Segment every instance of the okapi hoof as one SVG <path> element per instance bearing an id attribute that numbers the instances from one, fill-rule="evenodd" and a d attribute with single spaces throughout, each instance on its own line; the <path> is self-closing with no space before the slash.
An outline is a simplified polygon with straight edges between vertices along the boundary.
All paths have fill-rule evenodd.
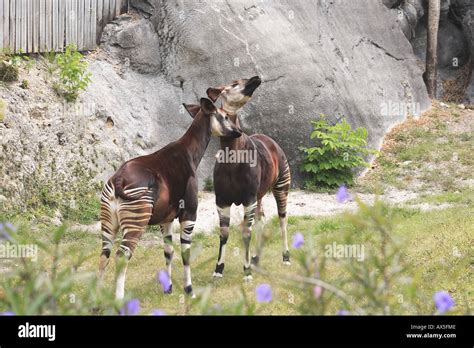
<path id="1" fill-rule="evenodd" d="M 165 289 L 164 292 L 166 294 L 172 294 L 172 287 L 173 287 L 171 283 L 169 287 L 166 291 Z"/>
<path id="2" fill-rule="evenodd" d="M 184 290 L 186 294 L 187 295 L 191 297 L 191 298 L 195 298 L 195 294 L 194 296 L 192 285 L 189 285 L 185 287 Z"/>
<path id="3" fill-rule="evenodd" d="M 252 256 L 251 261 L 252 264 L 256 266 L 259 264 L 259 256 Z"/>
<path id="4" fill-rule="evenodd" d="M 245 275 L 243 278 L 244 282 L 248 282 L 247 283 L 252 281 L 253 279 L 252 275 L 251 274 L 249 275 Z"/>
<path id="5" fill-rule="evenodd" d="M 223 277 L 224 263 L 220 264 L 217 264 L 215 270 L 215 271 L 213 275 L 214 278 L 221 278 Z"/>
<path id="6" fill-rule="evenodd" d="M 243 269 L 244 267 L 244 275 L 245 275 L 243 279 L 246 282 L 250 282 L 253 278 L 251 272 L 251 267 L 245 267 L 244 265 Z"/>
<path id="7" fill-rule="evenodd" d="M 286 251 L 282 253 L 283 259 L 283 264 L 286 265 L 291 265 L 290 258 L 290 256 L 289 251 Z"/>

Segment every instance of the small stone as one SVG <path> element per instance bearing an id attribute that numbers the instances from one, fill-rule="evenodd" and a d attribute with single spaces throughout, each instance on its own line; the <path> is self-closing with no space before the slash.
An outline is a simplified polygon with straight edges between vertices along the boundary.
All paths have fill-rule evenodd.
<path id="1" fill-rule="evenodd" d="M 441 107 L 445 108 L 449 108 L 449 105 L 445 103 L 441 102 L 440 105 Z"/>
<path id="2" fill-rule="evenodd" d="M 466 108 L 464 104 L 460 104 L 456 106 L 461 109 L 465 109 Z"/>

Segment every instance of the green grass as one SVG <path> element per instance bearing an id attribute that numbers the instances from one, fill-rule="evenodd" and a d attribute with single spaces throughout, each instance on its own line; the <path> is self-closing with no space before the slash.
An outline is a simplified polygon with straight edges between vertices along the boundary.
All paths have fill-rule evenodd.
<path id="1" fill-rule="evenodd" d="M 436 105 L 433 110 L 424 115 L 420 120 L 411 120 L 401 127 L 395 127 L 387 137 L 389 145 L 381 152 L 375 163 L 375 168 L 359 181 L 356 189 L 361 192 L 373 192 L 378 189 L 392 186 L 401 189 L 409 188 L 413 181 L 421 183 L 421 191 L 431 191 L 436 188 L 445 191 L 455 191 L 463 188 L 458 179 L 465 180 L 471 178 L 474 164 L 474 138 L 469 128 L 466 124 L 470 124 L 471 114 L 455 115 L 452 110 L 439 109 Z M 458 160 L 453 160 L 455 153 Z"/>
<path id="2" fill-rule="evenodd" d="M 472 272 L 472 227 L 474 223 L 474 209 L 472 205 L 465 209 L 453 208 L 426 212 L 395 207 L 391 221 L 395 226 L 392 237 L 402 245 L 403 256 L 411 265 L 405 276 L 412 276 L 417 280 L 416 305 L 424 315 L 434 312 L 432 297 L 435 291 L 447 290 L 452 294 L 457 304 L 454 314 L 466 314 L 474 305 L 474 280 Z M 305 293 L 300 287 L 274 275 L 301 275 L 303 270 L 297 261 L 303 251 L 292 249 L 292 266 L 284 266 L 281 261 L 281 242 L 277 219 L 273 218 L 265 225 L 265 231 L 273 234 L 265 248 L 261 266 L 272 276 L 255 273 L 252 283 L 243 283 L 243 249 L 240 232 L 236 227 L 232 227 L 227 250 L 226 266 L 223 279 L 213 280 L 212 276 L 218 251 L 218 239 L 217 230 L 211 235 L 200 234 L 195 236 L 192 255 L 193 284 L 197 293 L 208 286 L 210 290 L 210 305 L 225 307 L 237 302 L 243 291 L 257 314 L 272 315 L 295 315 L 300 313 Z M 175 241 L 175 256 L 173 262 L 173 278 L 174 291 L 172 295 L 164 295 L 156 279 L 156 272 L 165 267 L 160 233 L 154 227 L 146 232 L 130 263 L 127 276 L 126 297 L 141 299 L 142 314 L 148 314 L 157 307 L 169 314 L 199 314 L 198 308 L 189 309 L 182 287 L 183 270 L 179 245 Z M 315 251 L 333 242 L 344 243 L 344 231 L 354 234 L 354 240 L 365 245 L 367 250 L 373 250 L 374 242 L 371 235 L 358 230 L 342 214 L 330 217 L 291 217 L 289 227 L 290 239 L 297 232 L 303 233 L 308 244 L 313 239 Z M 95 272 L 97 267 L 100 244 L 99 236 L 91 232 L 67 231 L 63 240 L 64 255 L 72 255 L 81 251 L 86 253 L 87 260 L 80 270 Z M 323 279 L 331 283 L 337 283 L 345 274 L 343 263 L 335 259 L 328 259 Z M 271 284 L 273 291 L 273 300 L 269 303 L 255 303 L 255 286 L 263 282 Z M 106 274 L 106 288 L 113 292 L 114 264 L 112 260 Z M 337 301 L 329 303 L 328 313 L 336 313 L 342 304 Z M 51 262 L 51 255 L 40 254 L 39 260 L 46 268 Z M 394 283 L 391 290 L 395 296 L 398 292 L 400 284 Z M 52 236 L 35 232 L 47 242 Z M 85 291 L 79 283 L 73 292 Z M 66 267 L 70 261 L 66 258 L 62 263 Z M 459 202 L 457 195 L 449 198 Z M 351 289 L 349 283 L 343 290 Z M 406 314 L 414 314 L 409 311 L 401 311 Z"/>

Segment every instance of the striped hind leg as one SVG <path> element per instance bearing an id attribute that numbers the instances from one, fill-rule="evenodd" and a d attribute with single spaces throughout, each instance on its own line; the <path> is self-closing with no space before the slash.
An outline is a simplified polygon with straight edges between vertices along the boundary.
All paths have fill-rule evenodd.
<path id="1" fill-rule="evenodd" d="M 285 169 L 280 176 L 278 180 L 274 186 L 273 185 L 272 191 L 276 201 L 280 223 L 280 227 L 281 231 L 283 248 L 282 255 L 284 264 L 289 265 L 290 263 L 290 257 L 288 244 L 287 227 L 288 223 L 287 210 L 287 204 L 288 194 L 291 182 L 291 176 L 289 168 L 288 163 L 284 163 L 286 164 Z"/>
<path id="2" fill-rule="evenodd" d="M 142 197 L 134 201 L 121 201 L 119 209 L 119 220 L 123 233 L 123 238 L 116 256 L 117 271 L 116 284 L 116 299 L 124 299 L 126 273 L 129 260 L 131 258 L 140 238 L 144 231 L 152 215 L 153 203 L 153 199 L 150 194 L 146 194 Z"/>
<path id="3" fill-rule="evenodd" d="M 225 260 L 226 246 L 229 234 L 230 212 L 230 206 L 226 207 L 221 207 L 217 206 L 218 216 L 219 216 L 220 234 L 220 239 L 218 259 L 213 276 L 215 278 L 222 278 L 225 264 Z"/>
<path id="4" fill-rule="evenodd" d="M 119 228 L 119 223 L 117 213 L 117 206 L 112 185 L 108 182 L 103 189 L 101 197 L 101 209 L 100 218 L 101 224 L 102 250 L 99 262 L 99 285 L 101 285 L 104 277 L 106 267 L 109 264 L 111 251 L 113 247 L 114 241 Z"/>
<path id="5" fill-rule="evenodd" d="M 255 213 L 257 205 L 257 201 L 255 201 L 244 207 L 244 219 L 242 227 L 242 233 L 245 251 L 244 256 L 244 281 L 248 281 L 252 280 L 251 269 L 251 264 L 250 247 L 252 227 L 254 223 L 255 217 Z"/>
<path id="6" fill-rule="evenodd" d="M 164 255 L 168 274 L 170 282 L 170 286 L 168 290 L 164 290 L 166 294 L 172 294 L 172 282 L 171 278 L 172 268 L 172 261 L 174 253 L 174 250 L 172 238 L 172 223 L 168 223 L 159 226 L 163 234 L 164 246 Z"/>

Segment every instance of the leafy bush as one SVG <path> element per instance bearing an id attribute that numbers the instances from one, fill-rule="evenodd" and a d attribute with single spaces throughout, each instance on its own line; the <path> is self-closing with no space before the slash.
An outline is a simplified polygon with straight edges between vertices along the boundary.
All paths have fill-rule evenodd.
<path id="1" fill-rule="evenodd" d="M 204 186 L 203 190 L 209 192 L 213 192 L 214 190 L 214 186 L 212 178 L 209 177 L 204 180 Z"/>
<path id="2" fill-rule="evenodd" d="M 304 159 L 301 167 L 301 171 L 308 174 L 309 178 L 305 182 L 307 188 L 322 187 L 334 187 L 353 184 L 354 176 L 354 170 L 364 166 L 369 166 L 364 157 L 377 152 L 367 148 L 367 129 L 360 127 L 354 131 L 346 120 L 331 126 L 323 115 L 319 121 L 312 121 L 313 129 L 310 138 L 316 140 L 315 147 L 299 147 L 304 154 Z"/>
<path id="3" fill-rule="evenodd" d="M 26 55 L 24 56 L 22 51 L 18 52 L 21 54 L 16 54 L 9 49 L 5 49 L 0 52 L 0 81 L 9 82 L 18 81 L 19 75 L 19 68 L 22 67 L 28 71 L 30 70 L 33 65 L 35 61 Z"/>
<path id="4" fill-rule="evenodd" d="M 87 62 L 85 62 L 83 55 L 77 51 L 75 45 L 67 45 L 64 53 L 56 54 L 54 61 L 55 68 L 51 71 L 59 70 L 59 80 L 54 84 L 54 88 L 57 94 L 64 97 L 69 102 L 74 102 L 76 101 L 80 91 L 85 90 L 90 82 L 90 78 L 91 74 L 86 72 L 87 68 Z"/>
<path id="5" fill-rule="evenodd" d="M 0 81 L 7 82 L 11 82 L 16 81 L 18 80 L 19 72 L 18 66 L 14 64 L 12 60 L 1 60 L 1 56 L 0 58 Z"/>

